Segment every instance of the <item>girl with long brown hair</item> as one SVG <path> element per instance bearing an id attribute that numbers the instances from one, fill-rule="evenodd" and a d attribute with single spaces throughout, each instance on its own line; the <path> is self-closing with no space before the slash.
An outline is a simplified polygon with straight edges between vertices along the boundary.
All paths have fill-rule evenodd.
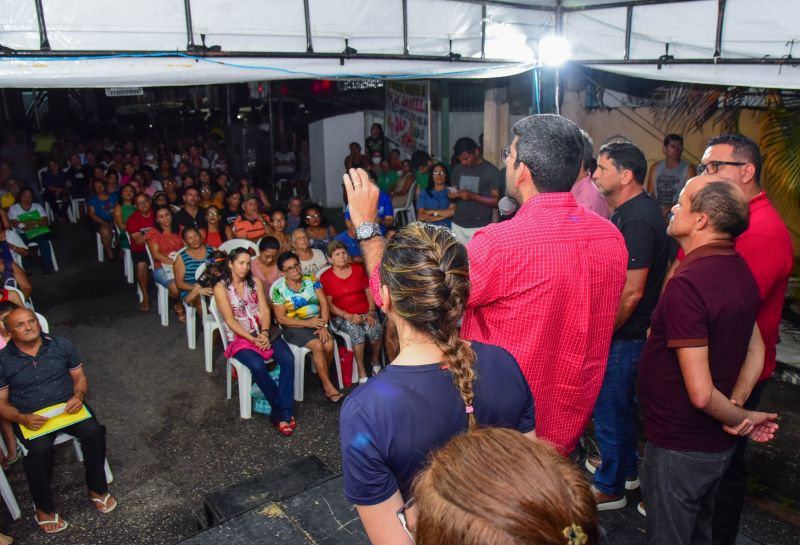
<path id="1" fill-rule="evenodd" d="M 418 474 L 412 489 L 417 515 L 415 521 L 404 518 L 407 507 L 399 513 L 418 545 L 597 545 L 597 509 L 588 481 L 582 473 L 570 460 L 559 455 L 555 448 L 543 441 L 528 439 L 510 430 L 486 428 L 460 435 L 432 455 L 428 467 Z"/>
<path id="2" fill-rule="evenodd" d="M 341 444 L 346 498 L 355 504 L 372 543 L 376 545 L 407 543 L 408 538 L 396 514 L 410 496 L 411 481 L 425 463 L 427 455 L 463 431 L 481 426 L 505 427 L 533 435 L 534 409 L 531 392 L 514 358 L 501 347 L 460 339 L 457 326 L 469 294 L 468 262 L 466 249 L 446 228 L 414 222 L 400 230 L 387 244 L 380 270 L 380 292 L 384 311 L 398 330 L 401 351 L 391 365 L 348 397 L 341 412 Z"/>

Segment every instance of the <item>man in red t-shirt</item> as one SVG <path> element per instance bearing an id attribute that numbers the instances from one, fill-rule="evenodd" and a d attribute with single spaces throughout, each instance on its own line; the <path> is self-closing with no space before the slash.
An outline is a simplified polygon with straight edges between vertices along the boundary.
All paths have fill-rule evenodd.
<path id="1" fill-rule="evenodd" d="M 145 238 L 147 234 L 154 226 L 154 216 L 152 212 L 150 198 L 144 193 L 139 193 L 134 200 L 136 209 L 126 221 L 126 230 L 129 235 L 132 260 L 134 264 L 136 277 L 142 298 L 139 307 L 141 311 L 145 312 L 149 311 L 148 278 L 148 258 L 145 245 Z"/>
<path id="2" fill-rule="evenodd" d="M 638 389 L 647 441 L 642 471 L 642 488 L 648 514 L 646 528 L 648 545 L 683 543 L 706 545 L 711 543 L 711 519 L 717 490 L 736 447 L 735 434 L 766 442 L 775 436 L 777 415 L 745 410 L 730 402 L 731 398 L 746 399 L 762 368 L 764 345 L 755 323 L 760 301 L 758 287 L 746 263 L 735 250 L 733 242 L 748 226 L 747 201 L 743 192 L 735 185 L 718 177 L 696 177 L 688 182 L 674 207 L 667 233 L 678 240 L 686 256 L 667 285 L 653 315 L 651 332 L 642 354 L 638 378 Z"/>
<path id="3" fill-rule="evenodd" d="M 757 407 L 763 391 L 776 366 L 776 345 L 779 340 L 779 328 L 784 299 L 790 274 L 793 266 L 793 253 L 790 236 L 784 223 L 769 201 L 760 184 L 761 156 L 758 146 L 753 140 L 741 135 L 720 135 L 709 140 L 697 174 L 717 175 L 733 182 L 741 188 L 749 202 L 750 227 L 736 239 L 736 249 L 745 260 L 758 285 L 761 303 L 758 310 L 757 323 L 766 348 L 763 369 L 749 399 L 732 399 L 736 404 L 752 410 Z M 713 531 L 713 545 L 731 545 L 735 543 L 745 492 L 747 477 L 745 458 L 745 448 L 747 441 L 743 439 L 739 443 L 721 485 L 714 514 Z"/>

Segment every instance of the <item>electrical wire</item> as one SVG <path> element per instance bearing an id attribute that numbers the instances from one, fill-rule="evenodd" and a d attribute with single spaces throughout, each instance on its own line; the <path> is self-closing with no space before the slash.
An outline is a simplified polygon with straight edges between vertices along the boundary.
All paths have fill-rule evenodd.
<path id="1" fill-rule="evenodd" d="M 516 63 L 486 66 L 435 73 L 423 73 L 396 75 L 355 74 L 341 74 L 321 73 L 290 69 L 272 66 L 251 65 L 192 55 L 180 52 L 154 52 L 152 53 L 123 53 L 107 55 L 94 55 L 67 57 L 48 56 L 44 57 L 26 57 L 0 56 L 0 61 L 28 61 L 39 62 L 56 61 L 60 62 L 71 61 L 102 60 L 125 58 L 156 58 L 177 57 L 240 69 L 277 72 L 289 75 L 326 79 L 344 78 L 349 79 L 370 79 L 389 80 L 420 79 L 442 77 L 449 77 L 508 69 L 515 66 L 520 68 L 524 71 L 532 66 L 527 63 Z"/>

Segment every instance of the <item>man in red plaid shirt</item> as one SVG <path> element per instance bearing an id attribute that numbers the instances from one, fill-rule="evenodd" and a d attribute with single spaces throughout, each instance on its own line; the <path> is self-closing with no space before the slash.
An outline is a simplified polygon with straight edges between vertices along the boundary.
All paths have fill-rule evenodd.
<path id="1" fill-rule="evenodd" d="M 603 380 L 617 308 L 626 276 L 627 252 L 622 234 L 608 221 L 578 205 L 570 191 L 580 167 L 584 142 L 578 126 L 565 118 L 547 114 L 528 117 L 513 125 L 514 141 L 502 151 L 506 169 L 507 194 L 522 204 L 513 219 L 482 228 L 468 244 L 471 290 L 461 334 L 462 338 L 500 345 L 516 358 L 534 393 L 537 436 L 552 442 L 565 456 L 573 450 L 590 417 Z M 382 255 L 383 240 L 372 235 L 367 223 L 377 197 L 377 187 L 369 183 L 365 173 L 351 171 L 344 179 L 353 220 L 369 270 L 374 271 Z M 376 273 L 372 275 L 373 289 L 377 283 Z M 357 228 L 363 224 L 364 237 Z"/>

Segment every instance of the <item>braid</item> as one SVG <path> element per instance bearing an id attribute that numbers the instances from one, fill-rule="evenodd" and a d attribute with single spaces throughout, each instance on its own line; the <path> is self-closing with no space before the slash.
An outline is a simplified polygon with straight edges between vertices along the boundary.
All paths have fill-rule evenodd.
<path id="1" fill-rule="evenodd" d="M 397 235 L 389 242 L 381 267 L 381 280 L 389 289 L 394 311 L 419 331 L 428 335 L 443 353 L 443 363 L 447 365 L 455 384 L 465 403 L 470 429 L 478 428 L 473 408 L 474 394 L 473 390 L 475 354 L 467 342 L 460 339 L 456 325 L 463 313 L 469 293 L 468 260 L 465 247 L 446 228 L 418 223 L 413 223 L 398 231 Z"/>

